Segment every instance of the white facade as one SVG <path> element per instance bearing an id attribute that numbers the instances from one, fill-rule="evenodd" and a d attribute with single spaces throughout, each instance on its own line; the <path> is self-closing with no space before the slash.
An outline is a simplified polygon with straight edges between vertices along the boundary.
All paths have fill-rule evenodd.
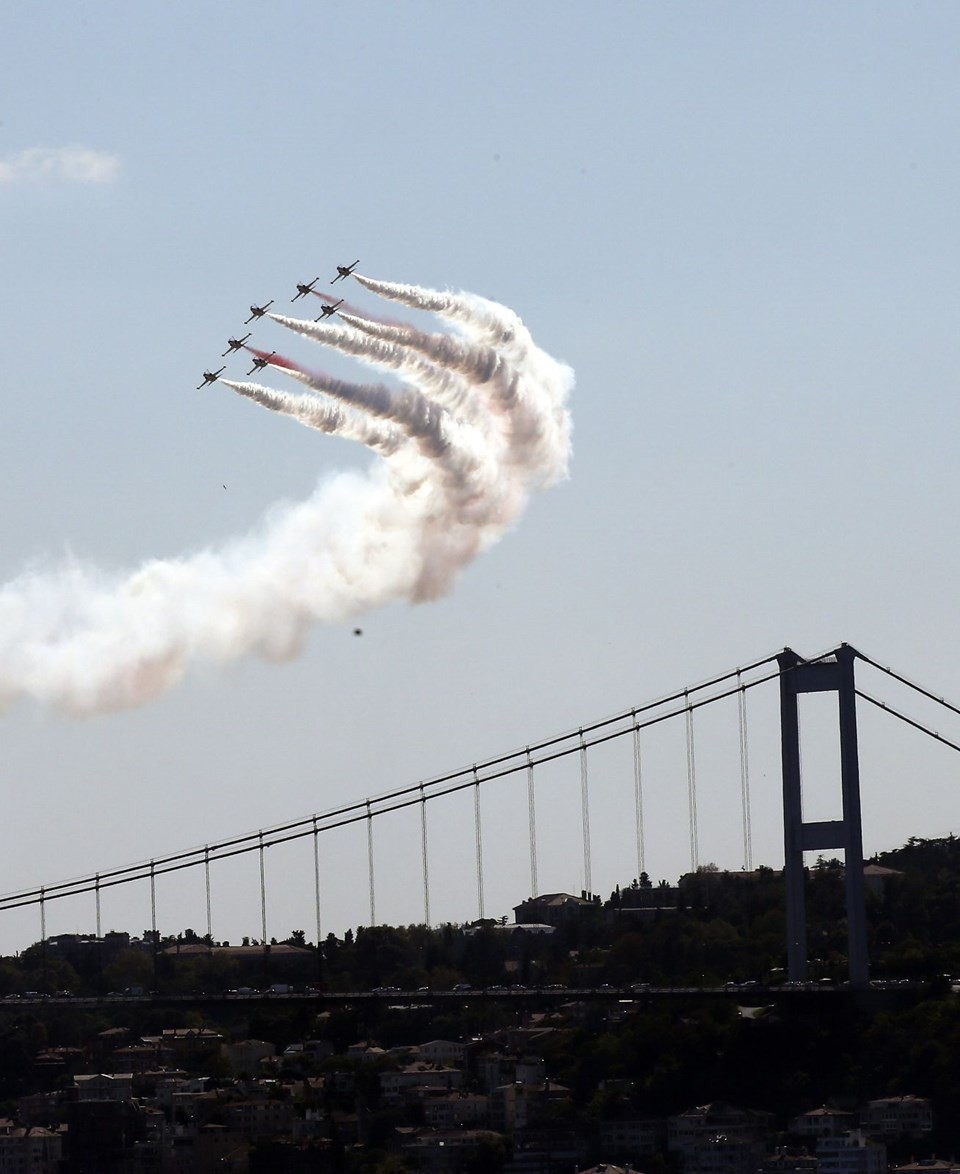
<path id="1" fill-rule="evenodd" d="M 819 1140 L 816 1147 L 816 1154 L 820 1164 L 820 1174 L 886 1174 L 886 1147 L 881 1143 L 868 1140 L 862 1131 L 854 1130 L 836 1138 L 824 1138 Z"/>

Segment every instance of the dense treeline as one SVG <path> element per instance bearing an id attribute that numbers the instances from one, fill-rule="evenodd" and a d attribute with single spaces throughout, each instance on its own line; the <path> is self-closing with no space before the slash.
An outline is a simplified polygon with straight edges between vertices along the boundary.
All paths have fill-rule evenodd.
<path id="1" fill-rule="evenodd" d="M 361 927 L 339 938 L 330 933 L 318 948 L 296 930 L 284 942 L 313 954 L 294 974 L 265 947 L 247 962 L 223 952 L 177 954 L 170 945 L 203 943 L 192 930 L 154 943 L 143 941 L 113 950 L 89 949 L 70 956 L 39 942 L 15 958 L 0 959 L 0 996 L 31 990 L 98 994 L 133 986 L 172 992 L 219 991 L 244 982 L 256 986 L 283 979 L 316 983 L 333 990 L 368 990 L 380 986 L 449 988 L 462 981 L 476 986 L 561 983 L 576 986 L 646 982 L 656 985 L 715 985 L 730 981 L 774 982 L 783 976 L 785 920 L 782 874 L 763 866 L 750 873 L 725 873 L 708 864 L 672 886 L 664 882 L 654 887 L 645 875 L 614 891 L 607 901 L 587 904 L 549 936 L 506 931 L 494 920 L 471 927 Z M 870 960 L 873 977 L 927 979 L 960 973 L 960 841 L 953 836 L 935 840 L 911 839 L 904 847 L 874 858 L 887 872 L 872 882 L 867 897 Z M 845 976 L 847 943 L 843 867 L 839 861 L 819 859 L 808 871 L 806 897 L 811 977 L 840 980 Z"/>

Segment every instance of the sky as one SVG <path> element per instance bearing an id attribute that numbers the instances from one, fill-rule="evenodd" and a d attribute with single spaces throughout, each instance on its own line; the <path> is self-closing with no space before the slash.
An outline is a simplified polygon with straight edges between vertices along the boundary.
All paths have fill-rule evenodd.
<path id="1" fill-rule="evenodd" d="M 417 782 L 590 723 L 790 646 L 809 656 L 846 641 L 947 698 L 960 698 L 955 659 L 957 366 L 960 13 L 952 3 L 598 3 L 275 3 L 128 5 L 117 0 L 61 5 L 38 0 L 4 6 L 0 112 L 0 321 L 3 325 L 0 579 L 15 596 L 27 580 L 62 589 L 78 572 L 122 580 L 149 563 L 225 550 L 301 503 L 350 477 L 368 485 L 384 459 L 341 437 L 320 435 L 218 385 L 194 390 L 257 301 L 289 314 L 295 286 L 360 257 L 359 272 L 379 280 L 482 295 L 519 314 L 538 348 L 575 371 L 569 477 L 530 496 L 525 508 L 435 601 L 395 601 L 312 627 L 297 657 L 193 662 L 180 685 L 142 706 L 78 717 L 31 698 L 14 700 L 0 720 L 6 823 L 0 891 L 8 893 L 247 833 Z M 958 829 L 953 755 L 873 711 L 860 719 L 866 851 Z M 695 720 L 700 861 L 743 865 L 736 705 Z M 626 740 L 588 756 L 593 887 L 602 894 L 636 876 L 633 755 Z M 671 881 L 690 866 L 685 729 L 675 721 L 644 750 L 646 866 Z M 484 912 L 503 915 L 530 893 L 526 781 L 521 777 L 483 791 Z M 536 772 L 540 891 L 579 891 L 585 884 L 577 756 Z M 478 913 L 472 797 L 429 805 L 432 919 L 463 921 Z M 377 920 L 399 923 L 423 919 L 419 816 L 376 821 Z M 749 712 L 754 863 L 782 863 L 776 696 Z M 322 838 L 323 926 L 337 933 L 368 918 L 366 839 L 363 827 Z M 314 926 L 312 857 L 267 852 L 269 935 Z M 259 871 L 254 854 L 213 875 L 214 937 L 260 933 Z M 831 818 L 834 720 L 817 698 L 805 718 L 805 779 L 812 818 Z M 251 342 L 347 380 L 383 379 L 382 372 L 261 321 Z M 164 931 L 206 927 L 202 876 L 185 873 L 159 887 L 157 920 Z M 103 927 L 140 932 L 151 920 L 144 886 L 102 897 Z M 448 331 L 434 316 L 383 301 L 351 279 L 336 286 L 363 312 Z M 93 901 L 48 903 L 47 933 L 93 930 Z M 40 935 L 35 909 L 0 919 L 0 952 L 20 948 Z M 276 370 L 260 383 L 300 391 Z M 248 367 L 231 356 L 226 376 L 242 380 Z"/>

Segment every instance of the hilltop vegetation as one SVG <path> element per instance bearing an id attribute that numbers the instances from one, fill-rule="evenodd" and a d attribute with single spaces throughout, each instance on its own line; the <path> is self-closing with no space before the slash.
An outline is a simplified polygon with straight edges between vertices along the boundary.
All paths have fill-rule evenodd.
<path id="1" fill-rule="evenodd" d="M 671 884 L 654 884 L 644 875 L 614 890 L 605 902 L 595 897 L 559 923 L 550 935 L 505 931 L 504 921 L 490 920 L 470 926 L 359 927 L 340 938 L 330 933 L 318 948 L 298 929 L 281 942 L 227 950 L 189 930 L 163 939 L 112 934 L 101 940 L 38 942 L 16 957 L 0 959 L 0 996 L 31 990 L 95 995 L 135 986 L 167 992 L 219 991 L 245 982 L 257 987 L 276 980 L 315 984 L 330 990 L 369 990 L 379 987 L 450 989 L 460 981 L 476 986 L 511 985 L 621 986 L 641 981 L 655 985 L 718 985 L 732 981 L 776 982 L 784 975 L 785 925 L 782 875 L 763 865 L 750 873 L 722 872 L 709 864 Z M 887 871 L 872 879 L 867 896 L 869 948 L 873 977 L 929 980 L 960 972 L 960 841 L 951 836 L 933 840 L 910 839 L 902 848 L 879 855 L 871 862 Z M 847 947 L 843 866 L 839 861 L 820 859 L 808 870 L 806 897 L 811 978 L 844 979 Z"/>

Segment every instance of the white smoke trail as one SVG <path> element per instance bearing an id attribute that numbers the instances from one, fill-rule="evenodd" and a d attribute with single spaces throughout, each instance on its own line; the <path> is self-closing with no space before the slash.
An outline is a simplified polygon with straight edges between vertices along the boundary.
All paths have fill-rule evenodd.
<path id="1" fill-rule="evenodd" d="M 472 337 L 488 339 L 494 345 L 503 346 L 509 345 L 519 339 L 532 345 L 532 340 L 518 316 L 508 308 L 477 295 L 433 290 L 406 284 L 383 282 L 355 273 L 354 277 L 360 284 L 381 296 L 417 309 L 436 313 L 462 325 Z"/>
<path id="2" fill-rule="evenodd" d="M 288 371 L 351 406 L 289 394 L 241 381 L 227 384 L 238 394 L 314 428 L 366 444 L 379 458 L 365 475 L 341 474 L 322 482 L 306 502 L 274 508 L 254 531 L 221 547 L 176 559 L 150 561 L 130 575 L 113 575 L 74 563 L 55 573 L 25 573 L 0 588 L 0 705 L 30 697 L 79 715 L 141 704 L 176 684 L 195 661 L 226 662 L 251 653 L 276 660 L 297 654 L 312 624 L 340 621 L 393 600 L 426 601 L 449 591 L 463 567 L 504 533 L 521 511 L 531 490 L 563 476 L 569 456 L 569 425 L 565 407 L 573 372 L 537 349 L 513 312 L 481 299 L 385 285 L 380 292 L 413 291 L 424 303 L 447 300 L 439 311 L 484 345 L 495 347 L 515 387 L 514 400 L 495 409 L 468 372 L 448 367 L 409 341 L 389 343 L 407 351 L 396 359 L 413 383 L 396 391 Z M 439 388 L 460 379 L 483 406 L 457 415 L 444 405 Z M 512 421 L 506 430 L 487 419 L 500 410 Z M 528 436 L 526 457 L 519 459 L 520 435 Z"/>
<path id="3" fill-rule="evenodd" d="M 278 314 L 269 314 L 270 318 L 287 328 L 308 338 L 332 347 L 346 354 L 362 358 L 373 365 L 390 370 L 402 371 L 424 389 L 429 389 L 431 397 L 444 407 L 457 414 L 480 415 L 472 410 L 469 389 L 454 366 L 450 369 L 422 357 L 412 345 L 398 345 L 388 340 L 382 340 L 372 332 L 367 336 L 335 324 L 306 321 Z"/>
<path id="4" fill-rule="evenodd" d="M 474 345 L 458 348 L 454 339 L 449 348 L 430 340 L 434 337 L 413 329 L 406 344 L 423 351 L 439 362 L 449 363 L 476 381 L 489 384 L 494 403 L 506 416 L 511 460 L 531 470 L 540 470 L 535 484 L 544 488 L 566 474 L 566 463 L 550 473 L 551 458 L 558 452 L 570 453 L 570 423 L 565 394 L 557 390 L 563 383 L 557 380 L 557 362 L 536 347 L 521 319 L 511 309 L 474 294 L 432 290 L 414 286 L 383 282 L 355 273 L 356 280 L 379 295 L 418 309 L 434 312 L 457 325 Z M 381 338 L 377 330 L 356 323 L 357 327 Z"/>
<path id="5" fill-rule="evenodd" d="M 361 443 L 384 456 L 390 456 L 409 440 L 405 434 L 392 426 L 380 424 L 358 412 L 347 412 L 335 404 L 321 402 L 312 397 L 294 395 L 252 383 L 221 378 L 220 382 L 234 390 L 239 394 L 272 410 L 295 419 L 309 427 L 328 434 L 335 434 Z"/>

